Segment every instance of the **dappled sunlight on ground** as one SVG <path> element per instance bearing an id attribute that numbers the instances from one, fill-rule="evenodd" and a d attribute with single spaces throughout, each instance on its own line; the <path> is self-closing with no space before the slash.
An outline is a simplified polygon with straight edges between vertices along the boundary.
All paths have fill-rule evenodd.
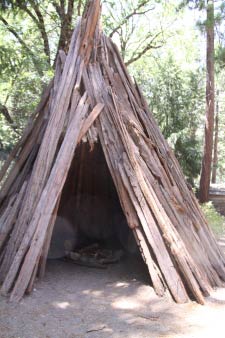
<path id="1" fill-rule="evenodd" d="M 128 298 L 130 297 L 123 298 L 125 297 L 120 298 L 116 300 L 112 303 L 112 307 L 118 309 L 132 309 L 139 308 L 140 304 L 140 303 L 131 299 Z"/>
<path id="2" fill-rule="evenodd" d="M 54 306 L 61 309 L 67 309 L 70 305 L 70 303 L 66 302 L 56 302 L 52 304 L 54 305 L 52 306 Z"/>

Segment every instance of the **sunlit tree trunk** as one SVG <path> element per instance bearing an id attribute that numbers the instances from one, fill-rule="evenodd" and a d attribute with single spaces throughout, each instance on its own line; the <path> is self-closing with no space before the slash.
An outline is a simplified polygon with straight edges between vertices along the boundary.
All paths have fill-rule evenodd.
<path id="1" fill-rule="evenodd" d="M 212 183 L 216 183 L 217 170 L 218 160 L 218 139 L 219 121 L 219 103 L 218 101 L 219 91 L 217 91 L 217 95 L 216 110 L 215 122 L 214 131 L 214 141 L 213 156 L 213 160 L 212 177 Z"/>
<path id="2" fill-rule="evenodd" d="M 207 45 L 206 62 L 207 66 L 206 83 L 206 113 L 205 128 L 204 149 L 201 172 L 200 183 L 199 196 L 200 202 L 207 202 L 209 198 L 209 191 L 212 159 L 213 141 L 214 113 L 214 1 L 210 0 L 207 0 L 207 16 L 206 25 Z"/>

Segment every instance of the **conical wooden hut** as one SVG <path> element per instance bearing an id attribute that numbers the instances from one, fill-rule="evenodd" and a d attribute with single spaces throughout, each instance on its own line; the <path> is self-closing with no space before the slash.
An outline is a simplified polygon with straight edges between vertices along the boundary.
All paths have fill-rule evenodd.
<path id="1" fill-rule="evenodd" d="M 66 186 L 76 186 L 74 195 L 82 190 L 82 178 L 84 158 L 88 144 L 92 151 L 100 147 L 128 226 L 132 231 L 148 269 L 151 280 L 156 293 L 162 296 L 167 288 L 176 302 L 182 303 L 191 298 L 202 304 L 205 296 L 209 295 L 213 287 L 222 286 L 225 279 L 225 259 L 200 209 L 193 192 L 189 190 L 176 158 L 162 135 L 137 84 L 132 81 L 116 46 L 100 29 L 99 20 L 101 9 L 100 0 L 93 0 L 88 2 L 82 18 L 77 24 L 72 37 L 68 54 L 60 52 L 58 56 L 54 78 L 46 90 L 21 139 L 15 147 L 0 172 L 2 186 L 0 196 L 0 265 L 1 294 L 9 294 L 11 300 L 19 301 L 26 291 L 31 290 L 36 276 L 43 276 L 52 232 Z M 95 168 L 95 160 L 90 161 L 90 168 Z M 77 174 L 73 175 L 73 167 L 78 166 Z M 83 147 L 84 137 L 88 143 Z"/>

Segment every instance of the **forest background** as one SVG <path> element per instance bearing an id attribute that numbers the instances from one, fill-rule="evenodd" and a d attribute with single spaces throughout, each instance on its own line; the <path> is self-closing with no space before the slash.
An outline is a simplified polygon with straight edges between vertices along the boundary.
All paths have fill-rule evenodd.
<path id="1" fill-rule="evenodd" d="M 188 181 L 192 185 L 198 187 L 203 153 L 205 114 L 206 105 L 205 100 L 206 76 L 206 32 L 206 8 L 208 1 L 201 0 L 191 1 L 171 0 L 167 1 L 159 0 L 103 0 L 103 29 L 114 41 L 118 46 L 131 74 L 142 89 L 148 101 L 150 107 L 165 137 L 174 151 Z M 0 167 L 15 143 L 21 135 L 22 131 L 40 99 L 41 92 L 53 76 L 55 60 L 60 49 L 67 50 L 72 31 L 78 17 L 82 13 L 85 1 L 69 0 L 46 1 L 30 0 L 2 0 L 0 4 Z M 216 170 L 216 183 L 223 183 L 225 178 L 225 35 L 224 31 L 225 23 L 225 2 L 214 0 L 215 20 L 215 92 L 215 118 L 218 122 L 218 140 Z"/>

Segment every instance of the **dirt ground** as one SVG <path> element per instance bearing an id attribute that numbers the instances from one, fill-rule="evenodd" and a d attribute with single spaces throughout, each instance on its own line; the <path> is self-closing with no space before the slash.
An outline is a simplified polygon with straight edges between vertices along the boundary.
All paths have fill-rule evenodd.
<path id="1" fill-rule="evenodd" d="M 138 259 L 130 260 L 126 258 L 118 264 L 112 265 L 106 270 L 102 270 L 84 267 L 71 263 L 54 260 L 48 262 L 46 278 L 36 283 L 34 291 L 32 295 L 25 297 L 21 303 L 17 304 L 9 303 L 6 298 L 0 297 L 0 338 L 106 338 L 110 337 L 117 338 L 153 338 L 166 337 L 187 338 L 225 337 L 225 289 L 218 289 L 208 298 L 205 307 L 192 302 L 182 305 L 174 304 L 168 295 L 159 299 L 154 293 L 153 289 L 148 285 L 148 276 L 144 265 Z"/>

